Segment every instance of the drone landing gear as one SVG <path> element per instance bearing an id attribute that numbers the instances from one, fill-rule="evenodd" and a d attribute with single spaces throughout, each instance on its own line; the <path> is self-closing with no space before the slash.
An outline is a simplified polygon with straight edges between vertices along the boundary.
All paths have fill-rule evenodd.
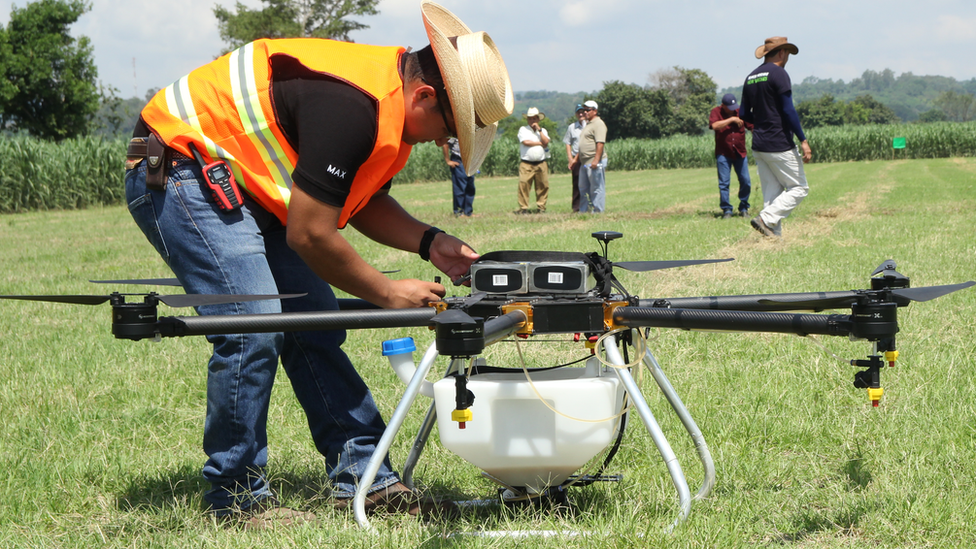
<path id="1" fill-rule="evenodd" d="M 514 491 L 509 488 L 498 488 L 498 496 L 502 505 L 510 509 L 528 509 L 546 511 L 557 513 L 573 512 L 574 508 L 570 501 L 567 490 L 561 486 L 548 488 L 541 493 L 530 493 L 523 491 Z"/>
<path id="2" fill-rule="evenodd" d="M 575 486 L 583 487 L 599 482 L 622 482 L 622 475 L 574 475 L 561 485 L 548 487 L 542 492 L 531 491 L 524 487 L 515 487 L 507 485 L 483 471 L 481 475 L 501 485 L 498 490 L 499 503 L 508 508 L 520 509 L 524 508 L 561 512 L 574 509 L 569 497 L 569 488 Z"/>

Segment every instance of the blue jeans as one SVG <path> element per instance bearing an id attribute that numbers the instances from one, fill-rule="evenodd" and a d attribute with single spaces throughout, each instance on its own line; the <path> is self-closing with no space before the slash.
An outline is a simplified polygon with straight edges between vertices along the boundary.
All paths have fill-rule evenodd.
<path id="1" fill-rule="evenodd" d="M 473 214 L 473 203 L 475 195 L 475 176 L 467 176 L 463 164 L 459 163 L 457 167 L 451 169 L 451 174 L 453 185 L 453 214 L 469 216 Z"/>
<path id="2" fill-rule="evenodd" d="M 214 349 L 208 366 L 207 401 L 203 446 L 208 457 L 202 473 L 212 488 L 203 496 L 217 515 L 245 508 L 273 495 L 266 479 L 268 406 L 279 358 L 306 415 L 316 449 L 324 456 L 335 497 L 351 497 L 385 426 L 369 391 L 340 346 L 345 338 L 345 331 L 314 331 L 264 334 L 235 334 L 207 336 Z M 146 162 L 125 173 L 126 197 L 132 217 L 183 285 L 187 294 L 254 294 L 309 293 L 301 298 L 202 306 L 196 309 L 200 315 L 221 315 L 333 310 L 339 308 L 331 286 L 318 277 L 285 242 L 286 231 L 279 221 L 246 195 L 243 209 L 229 214 L 218 210 L 203 187 L 201 171 L 197 163 L 181 159 L 169 171 L 166 192 L 146 189 Z M 374 481 L 375 490 L 391 485 L 400 480 L 386 461 Z"/>
<path id="3" fill-rule="evenodd" d="M 597 169 L 592 169 L 590 162 L 583 164 L 580 170 L 579 175 L 580 204 L 579 212 L 584 213 L 588 212 L 601 213 L 605 211 L 605 172 L 607 160 L 603 158 L 598 164 Z"/>
<path id="4" fill-rule="evenodd" d="M 734 166 L 739 183 L 739 190 L 738 194 L 739 202 L 738 211 L 746 211 L 750 208 L 749 199 L 751 192 L 751 183 L 749 174 L 747 157 L 737 157 L 728 158 L 722 154 L 716 156 L 720 197 L 720 206 L 723 212 L 733 213 L 733 208 L 729 200 L 730 180 L 731 170 Z"/>

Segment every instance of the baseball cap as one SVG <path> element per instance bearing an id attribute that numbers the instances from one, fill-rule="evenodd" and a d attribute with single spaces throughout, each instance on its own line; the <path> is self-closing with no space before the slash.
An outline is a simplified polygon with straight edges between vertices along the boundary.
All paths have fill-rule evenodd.
<path id="1" fill-rule="evenodd" d="M 595 101 L 591 100 L 590 100 L 583 102 L 583 106 L 587 108 L 598 109 L 598 105 Z"/>
<path id="2" fill-rule="evenodd" d="M 735 97 L 733 93 L 728 93 L 723 96 L 722 101 L 722 105 L 723 105 L 730 110 L 738 110 L 738 105 Z"/>
<path id="3" fill-rule="evenodd" d="M 578 112 L 584 109 L 583 105 L 581 104 L 577 104 L 575 111 L 576 112 Z"/>

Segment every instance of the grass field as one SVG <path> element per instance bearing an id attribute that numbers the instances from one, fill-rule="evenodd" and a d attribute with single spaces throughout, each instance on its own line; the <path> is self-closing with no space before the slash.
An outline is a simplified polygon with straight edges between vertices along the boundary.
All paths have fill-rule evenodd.
<path id="1" fill-rule="evenodd" d="M 690 517 L 670 535 L 662 532 L 677 514 L 675 492 L 651 439 L 634 415 L 609 473 L 622 474 L 624 482 L 571 490 L 576 512 L 562 515 L 490 508 L 446 524 L 429 524 L 397 517 L 373 519 L 374 532 L 359 530 L 351 514 L 330 509 L 328 483 L 299 408 L 281 372 L 270 411 L 270 472 L 285 504 L 312 510 L 322 519 L 317 524 L 272 532 L 243 532 L 214 525 L 201 510 L 202 423 L 204 415 L 207 344 L 202 338 L 168 339 L 158 344 L 115 340 L 110 333 L 110 307 L 0 301 L 0 547 L 621 547 L 970 547 L 976 544 L 976 396 L 976 289 L 969 289 L 900 310 L 899 364 L 882 375 L 885 396 L 877 409 L 851 383 L 855 372 L 808 339 L 785 335 L 694 333 L 652 329 L 650 346 L 704 433 L 718 468 L 713 495 L 693 505 Z M 916 287 L 976 280 L 976 158 L 821 164 L 808 166 L 811 194 L 784 225 L 784 239 L 763 239 L 741 218 L 721 221 L 713 169 L 609 173 L 606 215 L 571 215 L 568 176 L 553 177 L 548 214 L 516 217 L 516 181 L 511 178 L 479 179 L 474 218 L 453 218 L 449 182 L 395 186 L 394 193 L 412 213 L 466 240 L 482 253 L 499 249 L 596 251 L 592 231 L 613 229 L 626 235 L 609 246 L 612 261 L 735 257 L 736 262 L 647 273 L 617 273 L 623 284 L 641 298 L 845 290 L 868 287 L 871 270 L 890 257 Z M 0 294 L 84 294 L 137 289 L 95 286 L 87 280 L 172 276 L 122 207 L 0 216 Z M 345 348 L 370 385 L 385 417 L 389 417 L 404 389 L 378 351 L 382 340 L 411 334 L 425 348 L 433 339 L 423 328 L 351 332 Z M 414 477 L 435 493 L 466 499 L 491 497 L 496 489 L 473 467 L 439 446 L 434 435 Z M 703 476 L 693 445 L 648 375 L 639 380 L 695 491 Z M 345 234 L 373 265 L 402 277 L 433 278 L 438 272 L 414 255 L 375 246 L 349 228 Z M 548 338 L 522 346 L 531 365 L 549 365 L 582 356 L 580 345 Z M 544 530 L 581 532 L 586 535 L 505 539 L 448 534 L 484 530 Z M 391 453 L 394 464 L 402 464 L 427 406 L 414 408 Z M 844 360 L 866 357 L 870 344 L 826 337 L 818 341 Z M 516 347 L 504 341 L 485 350 L 490 364 L 517 365 Z M 192 314 L 161 307 L 161 315 Z M 756 171 L 754 199 L 761 199 Z"/>

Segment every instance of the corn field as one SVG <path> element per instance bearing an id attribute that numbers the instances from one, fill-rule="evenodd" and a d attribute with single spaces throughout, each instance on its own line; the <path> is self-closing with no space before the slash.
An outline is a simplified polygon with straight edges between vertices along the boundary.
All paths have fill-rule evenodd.
<path id="1" fill-rule="evenodd" d="M 0 213 L 6 213 L 48 209 L 70 209 L 121 203 L 124 199 L 123 169 L 126 141 L 90 137 L 54 143 L 23 137 L 0 137 Z M 958 157 L 976 155 L 976 122 L 959 123 L 944 122 L 940 123 L 819 127 L 806 132 L 814 154 L 813 162 L 827 162 Z M 665 139 L 628 139 L 612 141 L 606 145 L 609 159 L 608 170 L 632 171 L 658 169 L 707 168 L 714 166 L 714 139 L 710 131 L 700 136 L 676 136 Z M 416 146 L 406 166 L 394 179 L 395 184 L 449 179 L 449 174 L 441 149 L 431 142 Z M 512 177 L 518 174 L 519 147 L 516 142 L 499 141 L 495 142 L 480 169 L 480 176 Z M 559 136 L 552 136 L 550 170 L 554 174 L 567 173 L 566 152 Z M 903 149 L 892 149 L 892 140 L 904 136 L 907 146 Z"/>
<path id="2" fill-rule="evenodd" d="M 88 137 L 56 143 L 30 138 L 0 136 L 0 212 L 5 213 L 52 209 L 72 209 L 120 203 L 124 198 L 123 177 L 126 141 Z"/>

